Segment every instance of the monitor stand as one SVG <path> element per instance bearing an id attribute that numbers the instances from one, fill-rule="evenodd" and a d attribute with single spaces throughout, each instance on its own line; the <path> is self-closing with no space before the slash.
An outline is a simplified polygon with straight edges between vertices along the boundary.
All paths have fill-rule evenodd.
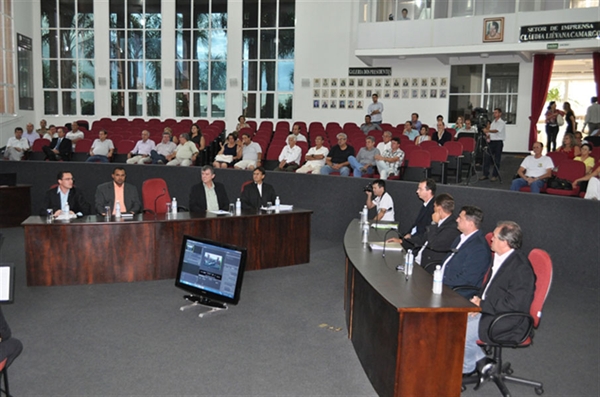
<path id="1" fill-rule="evenodd" d="M 207 312 L 203 312 L 199 314 L 200 319 L 201 318 L 212 313 L 228 309 L 227 304 L 221 302 L 215 301 L 205 297 L 194 295 L 184 295 L 184 299 L 194 303 L 180 307 L 181 311 L 197 306 L 203 306 L 211 309 Z"/>

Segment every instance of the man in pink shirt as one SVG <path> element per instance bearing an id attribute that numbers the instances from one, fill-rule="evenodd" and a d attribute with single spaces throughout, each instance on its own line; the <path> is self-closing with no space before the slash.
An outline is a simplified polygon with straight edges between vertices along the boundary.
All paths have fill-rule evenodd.
<path id="1" fill-rule="evenodd" d="M 126 176 L 125 169 L 121 167 L 117 167 L 113 170 L 112 177 L 113 181 L 102 184 L 97 187 L 95 198 L 95 202 L 96 212 L 104 216 L 106 213 L 105 207 L 110 207 L 112 215 L 115 213 L 115 203 L 119 202 L 121 209 L 121 213 L 128 213 L 135 214 L 140 212 L 142 208 L 138 193 L 137 188 L 131 184 L 125 183 Z"/>

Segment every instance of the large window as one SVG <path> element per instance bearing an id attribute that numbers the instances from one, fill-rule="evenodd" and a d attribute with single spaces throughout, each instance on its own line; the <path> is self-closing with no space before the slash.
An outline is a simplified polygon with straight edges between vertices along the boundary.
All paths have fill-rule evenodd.
<path id="1" fill-rule="evenodd" d="M 161 17 L 161 0 L 140 1 L 136 0 L 110 0 L 110 83 L 112 116 L 160 116 L 161 110 Z"/>
<path id="2" fill-rule="evenodd" d="M 15 95 L 14 62 L 15 56 L 13 32 L 12 0 L 4 0 L 0 2 L 0 30 L 3 34 L 0 37 L 0 50 L 0 114 L 15 114 Z"/>
<path id="3" fill-rule="evenodd" d="M 451 66 L 449 106 L 449 120 L 456 120 L 457 116 L 470 117 L 475 108 L 483 108 L 487 110 L 490 117 L 494 108 L 502 108 L 503 118 L 508 124 L 515 124 L 516 116 L 518 92 L 519 63 L 509 64 L 465 65 Z"/>
<path id="4" fill-rule="evenodd" d="M 94 62 L 95 55 L 94 48 L 94 31 L 93 2 L 84 0 L 43 0 L 41 6 L 42 64 L 45 114 L 54 115 L 95 115 L 94 102 L 95 75 Z"/>
<path id="5" fill-rule="evenodd" d="M 291 119 L 292 115 L 294 80 L 295 16 L 295 0 L 244 0 L 243 12 L 242 84 L 244 113 L 247 117 L 258 118 L 268 118 Z"/>
<path id="6" fill-rule="evenodd" d="M 176 104 L 176 115 L 180 117 L 206 117 L 221 118 L 225 116 L 225 95 L 227 80 L 227 0 L 176 0 L 175 74 Z"/>

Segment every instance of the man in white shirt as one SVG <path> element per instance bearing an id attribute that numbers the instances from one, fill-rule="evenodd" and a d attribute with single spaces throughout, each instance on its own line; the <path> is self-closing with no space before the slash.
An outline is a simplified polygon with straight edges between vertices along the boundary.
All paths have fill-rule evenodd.
<path id="1" fill-rule="evenodd" d="M 50 125 L 46 131 L 46 132 L 43 137 L 43 139 L 46 139 L 51 142 L 54 138 L 58 138 L 58 135 L 56 127 L 54 124 Z"/>
<path id="2" fill-rule="evenodd" d="M 114 150 L 114 145 L 111 139 L 107 139 L 108 134 L 106 130 L 99 130 L 99 139 L 95 139 L 91 147 L 89 152 L 90 156 L 85 162 L 99 162 L 108 163 L 113 154 Z"/>
<path id="3" fill-rule="evenodd" d="M 382 135 L 382 142 L 381 142 L 375 147 L 379 150 L 380 154 L 382 154 L 387 150 L 391 149 L 391 145 L 392 133 L 389 131 L 384 131 Z"/>
<path id="4" fill-rule="evenodd" d="M 155 149 L 155 142 L 149 139 L 150 133 L 146 130 L 142 130 L 142 139 L 137 142 L 134 148 L 128 155 L 127 164 L 143 164 L 150 163 L 152 160 L 150 156 L 151 151 Z"/>
<path id="5" fill-rule="evenodd" d="M 380 175 L 381 179 L 386 179 L 390 176 L 394 175 L 398 175 L 400 167 L 404 159 L 405 154 L 400 148 L 400 138 L 395 137 L 392 138 L 391 147 L 385 151 L 380 155 L 375 155 L 374 159 L 375 158 L 378 171 Z"/>
<path id="6" fill-rule="evenodd" d="M 301 134 L 301 129 L 299 125 L 298 124 L 294 124 L 293 126 L 291 135 L 294 135 L 296 139 L 297 142 L 307 142 L 307 140 L 305 136 Z"/>
<path id="7" fill-rule="evenodd" d="M 585 123 L 584 128 L 580 131 L 584 131 L 586 124 L 588 127 L 588 131 L 590 135 L 596 135 L 599 133 L 594 134 L 592 133 L 600 129 L 600 104 L 598 104 L 598 98 L 595 96 L 591 98 L 591 105 L 587 109 L 585 117 Z"/>
<path id="8" fill-rule="evenodd" d="M 521 164 L 517 173 L 520 178 L 514 179 L 512 182 L 510 189 L 513 191 L 518 191 L 523 187 L 530 186 L 531 193 L 540 193 L 540 190 L 544 185 L 547 179 L 551 176 L 554 165 L 552 159 L 547 156 L 542 156 L 543 145 L 540 141 L 533 144 L 533 150 L 534 154 L 526 157 Z"/>
<path id="9" fill-rule="evenodd" d="M 368 109 L 368 113 L 371 117 L 371 119 L 372 123 L 377 124 L 381 124 L 382 122 L 382 113 L 384 110 L 383 104 L 379 102 L 378 101 L 378 95 L 379 94 L 375 93 L 372 96 L 372 100 L 373 102 L 369 105 Z"/>
<path id="10" fill-rule="evenodd" d="M 296 170 L 296 173 L 306 173 L 310 172 L 314 174 L 319 174 L 321 169 L 325 164 L 329 149 L 323 145 L 324 140 L 322 136 L 317 136 L 315 139 L 316 146 L 310 148 L 305 157 L 307 161 L 303 166 Z"/>
<path id="11" fill-rule="evenodd" d="M 377 179 L 372 184 L 372 190 L 366 190 L 367 199 L 366 202 L 367 208 L 371 209 L 375 207 L 377 208 L 377 213 L 373 220 L 378 221 L 394 221 L 395 219 L 394 205 L 393 200 L 389 194 L 385 190 L 385 180 Z M 373 194 L 376 197 L 373 199 Z"/>
<path id="12" fill-rule="evenodd" d="M 488 138 L 489 156 L 485 151 L 484 153 L 483 176 L 479 178 L 482 180 L 488 179 L 490 172 L 491 155 L 494 157 L 495 166 L 490 179 L 492 182 L 497 180 L 499 176 L 499 171 L 504 141 L 506 136 L 505 129 L 506 124 L 501 118 L 502 112 L 500 108 L 495 108 L 493 113 L 494 119 L 489 127 L 484 130 Z"/>
<path id="13" fill-rule="evenodd" d="M 465 122 L 464 126 L 457 131 L 457 138 L 458 138 L 462 137 L 460 135 L 461 133 L 468 134 L 467 136 L 471 137 L 474 136 L 470 134 L 475 134 L 477 133 L 477 129 L 474 125 L 473 127 L 471 119 L 466 119 Z"/>
<path id="14" fill-rule="evenodd" d="M 71 129 L 66 135 L 66 138 L 70 140 L 72 142 L 72 146 L 73 150 L 75 149 L 76 145 L 76 144 L 79 140 L 84 139 L 84 134 L 80 129 L 79 131 L 79 126 L 77 122 L 75 121 L 76 122 L 72 122 Z"/>
<path id="15" fill-rule="evenodd" d="M 238 162 L 234 165 L 234 168 L 239 169 L 244 169 L 253 170 L 261 165 L 262 155 L 262 149 L 258 143 L 252 141 L 249 133 L 243 133 L 242 136 L 242 160 Z"/>
<path id="16" fill-rule="evenodd" d="M 170 160 L 167 164 L 169 166 L 190 166 L 195 163 L 199 151 L 194 142 L 192 142 L 188 133 L 180 134 L 179 140 L 179 144 L 175 152 L 166 157 Z"/>
<path id="17" fill-rule="evenodd" d="M 300 147 L 296 145 L 296 135 L 293 134 L 287 137 L 288 144 L 282 150 L 279 156 L 279 164 L 275 171 L 281 171 L 294 172 L 298 169 L 301 159 L 302 152 Z"/>
<path id="18" fill-rule="evenodd" d="M 30 148 L 31 147 L 33 147 L 33 143 L 38 139 L 40 138 L 40 135 L 35 131 L 34 130 L 34 126 L 31 122 L 26 125 L 26 130 L 24 134 L 22 135 L 28 140 Z"/>
<path id="19" fill-rule="evenodd" d="M 152 164 L 165 164 L 168 162 L 167 157 L 171 155 L 176 150 L 177 146 L 174 142 L 171 141 L 171 133 L 165 130 L 162 135 L 162 141 L 156 146 L 155 150 L 151 150 L 150 156 L 152 160 Z"/>
<path id="20" fill-rule="evenodd" d="M 23 129 L 20 127 L 16 127 L 14 131 L 14 137 L 9 138 L 6 147 L 4 154 L 4 157 L 10 160 L 15 161 L 21 161 L 26 151 L 30 149 L 29 141 L 23 136 Z"/>

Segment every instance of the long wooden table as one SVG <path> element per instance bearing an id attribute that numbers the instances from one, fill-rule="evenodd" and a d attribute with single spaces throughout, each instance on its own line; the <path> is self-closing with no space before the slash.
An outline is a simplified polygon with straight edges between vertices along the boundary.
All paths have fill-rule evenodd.
<path id="1" fill-rule="evenodd" d="M 432 277 L 418 265 L 414 266 L 413 275 L 407 280 L 404 273 L 395 270 L 396 265 L 403 263 L 404 254 L 400 252 L 387 252 L 384 259 L 381 252 L 372 251 L 361 243 L 361 230 L 357 220 L 353 220 L 348 227 L 344 239 L 344 246 L 346 255 L 345 309 L 348 332 L 360 362 L 377 393 L 381 396 L 460 396 L 467 315 L 468 311 L 478 311 L 478 308 L 445 286 L 442 295 L 432 294 Z M 369 241 L 383 241 L 385 232 L 371 229 Z"/>
<path id="2" fill-rule="evenodd" d="M 312 211 L 296 209 L 275 214 L 245 212 L 240 216 L 218 216 L 211 213 L 193 213 L 181 212 L 175 215 L 137 215 L 132 219 L 125 219 L 106 221 L 100 216 L 89 216 L 69 221 L 46 222 L 45 218 L 32 216 L 22 223 L 25 233 L 27 280 L 28 286 L 41 286 L 126 282 L 175 278 L 183 235 L 202 237 L 247 248 L 248 256 L 246 270 L 254 270 L 286 266 L 309 262 L 311 217 Z"/>

